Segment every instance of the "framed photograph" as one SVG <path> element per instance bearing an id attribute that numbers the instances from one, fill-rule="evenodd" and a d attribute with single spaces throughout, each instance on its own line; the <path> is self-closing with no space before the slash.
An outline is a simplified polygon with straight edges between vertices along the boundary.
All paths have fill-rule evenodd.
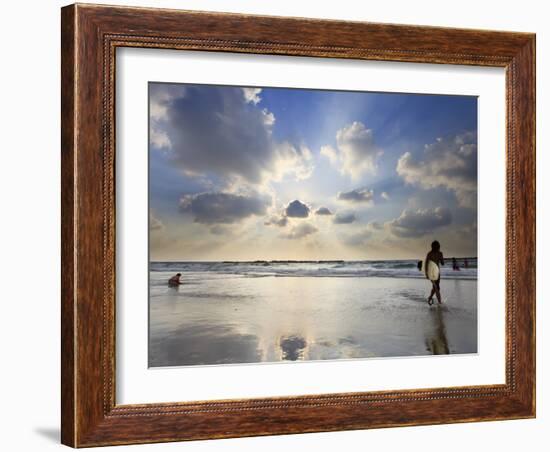
<path id="1" fill-rule="evenodd" d="M 62 443 L 80 447 L 525 418 L 535 417 L 535 38 L 534 34 L 73 4 L 62 11 Z"/>

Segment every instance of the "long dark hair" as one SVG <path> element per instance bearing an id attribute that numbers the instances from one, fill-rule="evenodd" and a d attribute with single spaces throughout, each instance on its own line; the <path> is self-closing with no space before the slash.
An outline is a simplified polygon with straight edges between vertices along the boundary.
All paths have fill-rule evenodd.
<path id="1" fill-rule="evenodd" d="M 441 251 L 440 250 L 440 243 L 436 240 L 431 243 L 431 247 L 432 251 L 437 252 Z"/>

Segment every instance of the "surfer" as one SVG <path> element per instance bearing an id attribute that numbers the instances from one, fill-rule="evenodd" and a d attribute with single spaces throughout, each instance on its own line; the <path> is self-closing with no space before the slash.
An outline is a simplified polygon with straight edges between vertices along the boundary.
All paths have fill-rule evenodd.
<path id="1" fill-rule="evenodd" d="M 428 253 L 425 260 L 425 275 L 432 283 L 432 289 L 429 297 L 428 298 L 428 304 L 433 305 L 433 296 L 436 295 L 439 304 L 442 304 L 440 289 L 440 277 L 439 266 L 444 264 L 444 260 L 442 252 L 440 250 L 440 244 L 437 240 L 432 242 L 431 249 Z"/>
<path id="2" fill-rule="evenodd" d="M 176 287 L 182 284 L 181 280 L 180 282 L 181 273 L 177 273 L 177 274 L 169 279 L 168 284 L 169 287 Z"/>

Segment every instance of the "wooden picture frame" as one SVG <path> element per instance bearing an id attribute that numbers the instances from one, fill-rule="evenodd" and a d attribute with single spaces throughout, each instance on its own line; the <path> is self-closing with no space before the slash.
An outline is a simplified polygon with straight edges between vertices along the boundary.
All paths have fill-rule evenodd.
<path id="1" fill-rule="evenodd" d="M 76 4 L 62 8 L 62 369 L 62 443 L 75 447 L 157 442 L 463 422 L 528 418 L 535 417 L 535 34 L 351 22 L 88 5 Z M 310 396 L 133 405 L 115 404 L 115 123 L 115 51 L 119 46 L 337 58 L 502 67 L 506 69 L 506 384 L 499 385 L 334 394 Z"/>

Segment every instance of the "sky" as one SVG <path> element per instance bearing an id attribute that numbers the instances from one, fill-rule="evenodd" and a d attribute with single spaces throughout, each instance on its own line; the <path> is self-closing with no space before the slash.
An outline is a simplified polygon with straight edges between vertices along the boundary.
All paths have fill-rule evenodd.
<path id="1" fill-rule="evenodd" d="M 152 261 L 177 260 L 350 260 L 423 258 L 434 239 L 440 240 L 445 257 L 477 256 L 477 97 L 457 96 L 155 83 L 149 83 L 149 236 L 150 256 Z"/>

